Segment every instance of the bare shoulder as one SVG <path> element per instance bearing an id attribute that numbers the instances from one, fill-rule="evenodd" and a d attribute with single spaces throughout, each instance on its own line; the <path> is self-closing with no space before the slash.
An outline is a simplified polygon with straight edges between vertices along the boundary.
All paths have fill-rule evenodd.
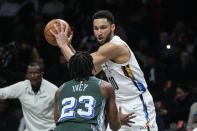
<path id="1" fill-rule="evenodd" d="M 100 47 L 98 51 L 100 53 L 104 54 L 105 56 L 109 55 L 109 58 L 113 61 L 119 64 L 122 64 L 128 61 L 129 60 L 131 55 L 129 49 L 125 44 L 121 43 L 115 43 L 115 42 L 113 43 L 109 42 L 111 43 L 107 43 Z"/>
<path id="2" fill-rule="evenodd" d="M 111 84 L 108 82 L 104 80 L 102 80 L 101 84 L 101 88 L 107 88 L 111 87 Z"/>
<path id="3" fill-rule="evenodd" d="M 59 88 L 56 90 L 55 97 L 57 100 L 59 96 L 61 91 L 61 88 Z"/>
<path id="4" fill-rule="evenodd" d="M 120 49 L 123 48 L 122 44 L 112 43 L 114 42 L 109 42 L 107 43 L 106 43 L 99 48 L 99 50 L 111 50 L 115 51 Z"/>
<path id="5" fill-rule="evenodd" d="M 121 52 L 123 52 L 123 48 L 124 49 L 122 45 L 120 44 L 118 44 L 110 42 L 108 43 L 106 43 L 99 48 L 97 52 L 97 53 L 107 56 L 109 56 L 110 59 L 113 59 L 119 56 L 120 56 Z"/>
<path id="6" fill-rule="evenodd" d="M 108 99 L 112 91 L 113 93 L 113 89 L 114 90 L 112 86 L 109 82 L 102 80 L 100 89 L 103 96 L 107 99 Z"/>

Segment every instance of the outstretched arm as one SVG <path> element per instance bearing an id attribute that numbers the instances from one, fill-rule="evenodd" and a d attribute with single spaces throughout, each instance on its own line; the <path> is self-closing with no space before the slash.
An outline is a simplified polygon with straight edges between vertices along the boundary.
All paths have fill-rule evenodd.
<path id="1" fill-rule="evenodd" d="M 107 100 L 106 110 L 107 118 L 108 121 L 111 129 L 116 130 L 117 130 L 121 127 L 118 126 L 122 125 L 131 126 L 130 124 L 135 122 L 132 121 L 132 119 L 137 116 L 135 116 L 134 113 L 127 114 L 123 114 L 122 111 L 121 107 L 119 107 L 119 113 L 115 102 L 115 94 L 114 89 L 111 84 L 105 81 L 102 81 L 101 86 L 101 91 L 103 95 Z"/>
<path id="2" fill-rule="evenodd" d="M 68 43 L 68 46 L 71 50 L 75 54 L 76 51 L 75 50 L 73 47 L 71 43 L 71 41 Z M 71 39 L 72 40 L 72 39 Z"/>
<path id="3" fill-rule="evenodd" d="M 117 44 L 112 43 L 109 43 L 105 44 L 98 49 L 99 50 L 91 54 L 93 58 L 93 62 L 96 69 L 96 71 L 93 71 L 93 74 L 98 74 L 101 70 L 102 69 L 101 66 L 102 64 L 109 60 L 114 60 L 118 57 L 122 55 L 125 51 L 124 51 L 123 47 Z M 69 61 L 69 60 L 75 52 L 75 50 L 72 46 L 71 43 L 72 37 L 72 33 L 69 37 L 67 34 L 68 34 L 68 28 L 64 29 L 64 27 L 62 23 L 61 24 L 61 29 L 59 30 L 56 25 L 56 23 L 54 26 L 57 32 L 58 33 L 54 33 L 51 29 L 50 31 L 55 37 L 58 45 L 60 48 L 63 54 L 67 61 Z"/>
<path id="4" fill-rule="evenodd" d="M 69 59 L 70 59 L 72 55 L 74 55 L 75 52 L 73 48 L 71 48 L 73 47 L 69 48 L 69 44 L 71 47 L 72 33 L 68 38 L 68 28 L 65 29 L 65 31 L 64 31 L 64 27 L 62 23 L 59 24 L 61 24 L 61 28 L 60 30 L 58 29 L 56 24 L 54 24 L 54 26 L 57 32 L 57 34 L 55 33 L 51 30 L 50 31 L 54 36 L 56 38 L 57 44 L 60 48 L 63 54 L 67 61 L 69 61 Z M 65 26 L 68 27 L 68 25 Z"/>
<path id="5" fill-rule="evenodd" d="M 56 39 L 58 45 L 66 60 L 69 61 L 71 57 L 75 54 L 76 51 L 75 50 L 71 44 L 71 42 L 73 34 L 71 34 L 68 38 L 68 28 L 65 29 L 65 31 L 64 31 L 64 27 L 62 23 L 59 24 L 61 24 L 61 28 L 60 30 L 58 29 L 56 23 L 54 26 L 56 30 L 57 33 L 54 33 L 51 29 L 50 31 L 54 36 Z M 95 66 L 95 70 L 93 70 L 93 74 L 95 74 L 95 75 L 99 73 L 101 70 L 102 69 L 100 65 L 93 65 Z M 67 24 L 66 26 L 68 26 Z"/>
<path id="6" fill-rule="evenodd" d="M 115 94 L 114 89 L 113 89 L 111 84 L 105 81 L 102 81 L 101 86 L 101 92 L 104 97 L 105 98 L 107 99 L 106 108 L 106 113 L 107 119 L 109 123 L 110 128 L 113 130 L 117 130 L 121 127 L 121 123 L 119 118 L 118 113 L 117 107 L 115 101 Z"/>

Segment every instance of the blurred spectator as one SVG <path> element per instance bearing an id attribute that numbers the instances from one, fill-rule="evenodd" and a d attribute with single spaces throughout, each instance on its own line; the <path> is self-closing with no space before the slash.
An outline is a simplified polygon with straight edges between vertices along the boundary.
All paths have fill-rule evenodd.
<path id="1" fill-rule="evenodd" d="M 197 34 L 194 39 L 194 45 L 192 53 L 194 59 L 195 65 L 197 62 Z"/>
<path id="2" fill-rule="evenodd" d="M 19 46 L 18 52 L 17 63 L 16 65 L 18 70 L 22 71 L 20 72 L 24 72 L 27 70 L 25 70 L 27 66 L 29 63 L 34 61 L 35 62 L 39 62 L 37 63 L 43 64 L 43 62 L 42 57 L 41 59 L 36 48 L 32 46 L 31 42 L 28 40 L 24 40 L 26 39 L 22 40 Z"/>
<path id="3" fill-rule="evenodd" d="M 3 55 L 5 51 L 4 45 L 1 43 L 0 44 L 0 57 L 3 56 Z"/>
<path id="4" fill-rule="evenodd" d="M 19 0 L 15 1 L 17 0 L 5 0 L 0 7 L 0 16 L 15 16 L 18 11 L 21 7 L 22 5 L 20 3 L 21 1 Z"/>
<path id="5" fill-rule="evenodd" d="M 64 3 L 60 2 L 62 1 L 56 0 L 48 0 L 43 6 L 42 13 L 49 16 L 53 16 L 58 14 L 59 13 L 63 12 L 64 10 Z"/>
<path id="6" fill-rule="evenodd" d="M 0 100 L 0 130 L 3 131 L 17 131 L 18 125 L 19 125 L 19 121 L 22 115 L 20 108 L 16 108 L 16 105 L 11 102 L 8 100 Z M 10 104 L 12 104 L 11 107 L 13 108 L 9 108 L 10 106 Z M 15 102 L 17 101 L 12 101 Z"/>
<path id="7" fill-rule="evenodd" d="M 63 54 L 60 54 L 58 63 L 53 63 L 55 64 L 50 65 L 46 71 L 45 78 L 53 83 L 59 87 L 66 81 L 70 80 L 71 78 L 71 77 L 68 70 L 68 64 L 64 57 L 64 56 L 61 55 Z"/>
<path id="8" fill-rule="evenodd" d="M 15 70 L 17 58 L 18 50 L 17 44 L 14 42 L 5 42 L 1 47 L 4 51 L 2 53 L 0 57 L 0 73 L 1 85 L 4 85 L 5 87 L 6 84 L 16 82 L 23 79 L 24 78 L 24 74 L 22 72 Z"/>
<path id="9" fill-rule="evenodd" d="M 163 107 L 159 109 L 159 114 L 162 116 L 167 117 L 165 123 L 168 124 L 173 122 L 177 123 L 178 121 L 182 121 L 186 122 L 188 118 L 189 114 L 190 106 L 197 100 L 196 97 L 192 96 L 191 95 L 189 89 L 187 85 L 181 84 L 176 86 L 176 94 L 173 100 L 172 101 L 164 102 Z"/>
<path id="10" fill-rule="evenodd" d="M 171 40 L 170 37 L 170 33 L 166 32 L 162 32 L 159 37 L 159 40 L 158 44 L 159 44 L 158 48 L 159 46 L 158 51 L 159 57 L 161 60 L 161 61 L 165 66 L 170 67 L 175 63 L 179 62 L 178 61 L 179 55 L 180 51 L 179 53 L 179 48 L 177 47 L 176 42 L 175 40 Z"/>
<path id="11" fill-rule="evenodd" d="M 156 115 L 157 113 L 156 118 L 156 120 L 158 128 L 158 131 L 164 131 L 165 129 L 165 125 L 164 121 L 162 117 L 159 113 L 159 111 L 162 107 L 162 102 L 161 101 L 157 101 L 156 99 L 155 105 Z"/>
<path id="12" fill-rule="evenodd" d="M 90 35 L 86 35 L 83 37 L 79 46 L 79 50 L 83 51 L 84 50 L 89 52 L 90 53 L 91 53 L 97 50 L 98 49 L 98 45 L 96 40 L 94 36 L 92 34 Z"/>
<path id="13" fill-rule="evenodd" d="M 4 44 L 1 43 L 1 40 L 0 42 L 0 70 L 3 70 L 3 64 L 4 63 L 3 60 L 4 62 L 3 57 L 5 51 L 5 47 Z M 0 72 L 0 85 L 3 85 L 7 82 L 6 81 L 3 77 L 1 71 Z M 1 87 L 3 86 L 0 86 Z"/>
<path id="14" fill-rule="evenodd" d="M 165 21 L 165 17 L 163 4 L 163 0 L 145 0 L 143 1 L 142 10 L 146 10 L 150 15 L 154 21 L 153 21 L 155 26 L 157 30 L 157 33 L 162 33 L 160 32 L 164 31 L 166 19 Z"/>
<path id="15" fill-rule="evenodd" d="M 193 96 L 197 96 L 197 79 L 196 77 L 194 81 L 191 85 L 191 89 L 190 87 L 191 91 L 191 92 Z"/>
<path id="16" fill-rule="evenodd" d="M 34 16 L 36 12 L 34 3 L 30 2 L 30 0 L 25 0 L 23 3 L 23 5 L 17 13 L 16 16 L 18 20 L 18 22 L 21 22 L 19 23 L 29 28 L 26 30 L 32 30 L 32 29 L 34 25 Z M 32 31 L 28 32 L 26 33 L 31 33 Z M 36 0 L 35 1 L 36 3 Z"/>
<path id="17" fill-rule="evenodd" d="M 166 80 L 165 81 L 165 76 L 164 69 L 162 65 L 156 58 L 157 57 L 152 56 L 148 56 L 146 60 L 146 67 L 144 68 L 144 72 L 145 78 L 147 82 L 149 90 L 151 93 L 155 101 L 163 99 L 162 98 L 164 89 L 164 85 Z"/>
<path id="18" fill-rule="evenodd" d="M 159 34 L 159 44 L 158 42 L 159 46 L 159 50 L 161 59 L 165 59 L 165 58 L 168 54 L 170 48 L 171 50 L 171 47 L 173 43 L 171 41 L 170 43 L 169 34 L 168 32 L 163 32 Z"/>
<path id="19" fill-rule="evenodd" d="M 45 25 L 44 20 L 44 18 L 40 15 L 36 15 L 35 18 L 36 24 L 35 22 L 34 28 L 32 33 L 33 33 L 34 38 L 32 43 L 35 48 L 37 51 L 37 55 L 39 55 L 41 59 L 42 59 L 45 66 L 45 70 L 48 70 L 49 66 L 50 66 L 55 63 L 57 63 L 59 59 L 58 58 L 58 54 L 59 48 L 51 45 L 48 43 L 47 42 L 44 37 L 44 33 L 43 33 Z"/>
<path id="20" fill-rule="evenodd" d="M 186 38 L 187 38 L 185 42 L 186 42 L 186 50 L 191 54 L 192 54 L 195 46 L 197 42 L 197 40 L 196 33 L 194 29 L 189 29 L 186 33 Z"/>
<path id="21" fill-rule="evenodd" d="M 168 68 L 168 72 L 167 72 L 169 79 L 170 77 L 172 81 L 173 80 L 177 82 L 191 83 L 191 84 L 195 81 L 197 70 L 197 68 L 194 63 L 191 55 L 188 51 L 182 51 L 179 58 L 179 62 L 175 63 L 171 66 Z"/>
<path id="22" fill-rule="evenodd" d="M 137 56 L 138 60 L 142 62 L 141 68 L 145 68 L 147 65 L 146 66 L 147 61 L 147 57 L 150 55 L 153 55 L 153 52 L 150 44 L 147 38 L 141 38 L 139 41 L 138 45 L 137 46 L 137 50 L 136 48 L 135 53 Z"/>
<path id="23" fill-rule="evenodd" d="M 116 24 L 116 29 L 115 29 L 115 33 L 116 35 L 120 36 L 121 39 L 127 42 L 128 41 L 127 33 L 126 30 L 123 25 L 120 24 Z M 128 45 L 131 46 L 131 45 Z M 130 43 L 130 44 L 132 44 Z"/>
<path id="24" fill-rule="evenodd" d="M 1 45 L 1 62 L 0 66 L 3 68 L 10 68 L 14 67 L 12 65 L 16 59 L 17 50 L 17 46 L 16 43 L 12 42 L 8 43 L 7 41 L 6 43 Z"/>
<path id="25" fill-rule="evenodd" d="M 133 45 L 135 48 L 136 41 L 138 41 L 143 37 L 149 38 L 150 40 L 154 37 L 155 37 L 156 32 L 157 32 L 154 24 L 153 19 L 148 11 L 149 10 L 143 10 L 139 7 L 141 7 L 141 3 L 139 1 L 135 0 L 129 1 L 131 0 L 127 0 L 127 2 L 120 1 L 127 7 L 128 5 L 128 8 L 124 8 L 124 9 L 126 11 L 121 13 L 127 15 L 128 19 L 126 23 L 125 24 L 125 28 L 128 36 L 128 43 L 132 43 L 132 47 Z M 150 43 L 151 45 L 154 43 Z M 120 15 L 121 17 L 121 14 Z M 149 33 L 150 32 L 152 33 Z"/>

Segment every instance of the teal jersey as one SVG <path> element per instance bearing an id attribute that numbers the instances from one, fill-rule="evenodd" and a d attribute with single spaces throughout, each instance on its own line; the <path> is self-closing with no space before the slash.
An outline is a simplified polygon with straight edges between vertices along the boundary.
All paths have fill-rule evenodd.
<path id="1" fill-rule="evenodd" d="M 69 130 L 75 131 L 76 130 L 81 129 L 81 131 L 89 130 L 101 130 L 101 131 L 105 130 L 104 121 L 105 118 L 104 113 L 104 109 L 106 101 L 102 94 L 101 93 L 100 88 L 101 80 L 97 78 L 92 76 L 93 77 L 90 77 L 88 81 L 78 81 L 72 80 L 67 82 L 62 85 L 60 94 L 58 100 L 58 112 L 60 117 L 58 121 L 58 125 L 59 124 L 63 123 L 64 127 L 65 128 L 69 127 Z M 75 125 L 81 125 L 81 127 L 77 126 Z"/>

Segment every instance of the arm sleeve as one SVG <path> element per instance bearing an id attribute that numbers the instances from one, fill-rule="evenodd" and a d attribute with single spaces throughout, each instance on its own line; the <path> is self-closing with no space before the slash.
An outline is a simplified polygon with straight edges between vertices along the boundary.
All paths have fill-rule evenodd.
<path id="1" fill-rule="evenodd" d="M 24 86 L 23 82 L 18 82 L 18 83 L 5 87 L 0 89 L 0 99 L 15 98 L 19 98 L 22 92 L 22 90 Z"/>

